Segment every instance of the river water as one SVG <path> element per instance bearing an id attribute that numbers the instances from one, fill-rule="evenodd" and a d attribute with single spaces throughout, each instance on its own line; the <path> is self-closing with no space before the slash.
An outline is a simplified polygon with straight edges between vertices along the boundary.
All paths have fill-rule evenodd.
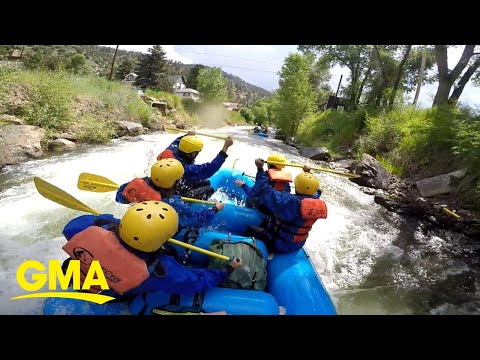
<path id="1" fill-rule="evenodd" d="M 328 204 L 328 219 L 317 221 L 305 246 L 334 302 L 338 314 L 480 314 L 479 274 L 476 249 L 470 241 L 461 235 L 444 231 L 426 232 L 421 223 L 405 219 L 375 204 L 372 196 L 362 192 L 357 185 L 342 177 L 325 173 L 318 173 L 322 191 L 322 197 Z M 50 259 L 63 259 L 67 257 L 61 248 L 65 242 L 61 232 L 65 224 L 71 219 L 84 213 L 63 207 L 42 197 L 33 185 L 33 177 L 37 176 L 61 188 L 95 210 L 121 217 L 127 206 L 114 203 L 114 193 L 93 193 L 81 191 L 76 188 L 78 176 L 83 171 L 105 176 L 120 185 L 134 178 L 148 175 L 150 166 L 157 156 L 177 135 L 158 133 L 130 139 L 118 139 L 105 146 L 83 146 L 80 150 L 5 168 L 0 174 L 0 314 L 41 314 L 43 299 L 29 299 L 10 301 L 11 297 L 25 293 L 16 282 L 16 270 L 23 261 L 34 259 L 46 264 Z M 265 158 L 273 151 L 284 153 L 289 162 L 319 165 L 298 155 L 298 151 L 276 140 L 249 135 L 246 127 L 226 127 L 204 132 L 234 136 L 234 143 L 228 151 L 229 155 L 223 167 L 231 167 L 236 160 L 235 168 L 243 170 L 248 174 L 255 174 L 254 158 Z M 203 137 L 204 149 L 197 158 L 198 164 L 212 160 L 223 146 L 224 141 Z M 302 169 L 288 168 L 294 177 Z"/>

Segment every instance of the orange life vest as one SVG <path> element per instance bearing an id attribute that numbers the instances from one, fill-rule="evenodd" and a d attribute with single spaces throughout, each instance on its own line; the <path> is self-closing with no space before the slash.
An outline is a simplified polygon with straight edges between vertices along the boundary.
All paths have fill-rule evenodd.
<path id="1" fill-rule="evenodd" d="M 306 221 L 300 225 L 294 237 L 294 242 L 296 243 L 305 241 L 308 237 L 309 232 L 312 228 L 315 222 L 319 219 L 327 219 L 327 207 L 325 201 L 318 199 L 306 198 L 301 200 L 300 209 L 301 217 Z"/>
<path id="2" fill-rule="evenodd" d="M 274 189 L 277 190 L 283 191 L 285 188 L 285 183 L 286 183 L 292 182 L 292 175 L 289 173 L 280 169 L 275 169 L 273 168 L 268 170 L 268 176 L 271 181 L 274 182 Z"/>
<path id="3" fill-rule="evenodd" d="M 166 149 L 157 156 L 157 160 L 167 159 L 169 158 L 176 159 L 176 158 L 171 150 L 167 149 Z"/>
<path id="4" fill-rule="evenodd" d="M 284 240 L 284 241 L 298 243 L 306 241 L 308 235 L 314 224 L 319 219 L 323 219 L 327 218 L 327 205 L 323 200 L 310 198 L 303 198 L 300 203 L 300 213 L 301 217 L 289 222 L 283 220 L 273 215 L 265 228 L 274 236 Z"/>
<path id="5" fill-rule="evenodd" d="M 154 201 L 161 201 L 161 196 L 159 192 L 155 190 L 146 183 L 142 178 L 136 178 L 129 183 L 128 183 L 124 190 L 123 190 L 122 194 L 129 202 L 134 203 L 153 200 Z"/>
<path id="6" fill-rule="evenodd" d="M 149 277 L 149 273 L 146 262 L 141 259 L 126 249 L 112 232 L 97 226 L 91 226 L 72 237 L 62 248 L 73 260 L 80 260 L 81 276 L 81 284 L 82 284 L 93 260 L 98 260 L 101 266 L 110 289 L 121 295 L 130 290 L 138 286 Z M 101 287 L 92 287 L 89 292 L 96 293 L 101 291 Z"/>

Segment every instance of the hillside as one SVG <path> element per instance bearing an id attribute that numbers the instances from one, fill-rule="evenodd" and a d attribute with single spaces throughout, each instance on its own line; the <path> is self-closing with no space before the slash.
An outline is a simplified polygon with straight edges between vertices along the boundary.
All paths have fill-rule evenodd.
<path id="1" fill-rule="evenodd" d="M 99 75 L 107 77 L 109 75 L 112 60 L 115 49 L 97 45 L 24 45 L 24 61 L 27 67 L 33 67 L 37 64 L 42 64 L 43 68 L 49 68 L 53 70 L 57 68 L 59 63 L 77 53 L 82 53 L 87 60 L 93 72 Z M 270 95 L 269 91 L 249 83 L 236 76 L 223 72 L 224 76 L 232 86 L 232 91 L 233 97 L 230 101 L 238 102 L 244 105 L 251 105 L 258 99 Z M 169 75 L 187 75 L 189 71 L 196 64 L 185 64 L 178 62 L 170 62 Z M 143 53 L 119 49 L 117 53 L 116 63 L 117 67 L 125 58 L 138 59 Z M 12 46 L 4 45 L 0 45 L 0 58 L 3 58 L 12 48 Z"/>

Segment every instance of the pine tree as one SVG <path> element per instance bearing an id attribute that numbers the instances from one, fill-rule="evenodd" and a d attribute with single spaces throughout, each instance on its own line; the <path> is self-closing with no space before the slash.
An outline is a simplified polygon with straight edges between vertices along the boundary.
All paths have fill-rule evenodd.
<path id="1" fill-rule="evenodd" d="M 173 88 L 167 76 L 168 70 L 168 62 L 166 58 L 166 54 L 163 50 L 160 45 L 153 45 L 153 47 L 148 49 L 149 53 L 142 56 L 138 68 L 138 76 L 136 80 L 136 85 L 143 87 L 147 87 L 156 90 L 172 92 Z"/>
<path id="2" fill-rule="evenodd" d="M 128 74 L 135 71 L 136 65 L 135 59 L 134 59 L 130 57 L 125 57 L 118 67 L 118 68 L 115 72 L 115 79 L 119 80 L 123 80 Z"/>

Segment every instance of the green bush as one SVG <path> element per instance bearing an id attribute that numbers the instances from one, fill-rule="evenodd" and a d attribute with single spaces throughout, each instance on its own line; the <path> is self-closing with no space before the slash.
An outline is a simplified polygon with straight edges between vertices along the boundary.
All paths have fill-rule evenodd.
<path id="1" fill-rule="evenodd" d="M 197 113 L 199 109 L 200 103 L 195 102 L 193 99 L 189 98 L 183 98 L 185 99 L 181 99 L 183 105 L 182 105 L 185 110 L 188 114 L 192 115 Z"/>
<path id="2" fill-rule="evenodd" d="M 247 122 L 245 118 L 238 112 L 234 111 L 230 111 L 228 115 L 228 119 L 230 122 L 231 123 L 237 125 L 246 124 Z"/>
<path id="3" fill-rule="evenodd" d="M 332 154 L 343 153 L 347 148 L 351 146 L 357 133 L 364 123 L 365 111 L 359 111 L 352 113 L 341 112 L 329 110 L 318 113 L 308 117 L 301 122 L 298 132 L 297 139 L 300 143 L 311 146 L 322 146 L 328 148 Z"/>
<path id="4" fill-rule="evenodd" d="M 116 132 L 116 124 L 114 121 L 97 118 L 92 115 L 87 115 L 80 119 L 77 132 L 77 140 L 81 142 L 92 143 L 108 143 L 114 136 Z"/>
<path id="5" fill-rule="evenodd" d="M 39 126 L 48 129 L 52 129 L 60 131 L 67 129 L 73 118 L 72 111 L 72 95 L 71 88 L 67 79 L 62 73 L 49 73 L 41 72 L 34 80 L 31 88 L 30 99 L 28 103 L 22 110 L 21 116 L 24 118 L 27 124 Z"/>
<path id="6" fill-rule="evenodd" d="M 375 116 L 367 116 L 365 134 L 356 141 L 357 154 L 368 153 L 380 160 L 386 169 L 398 175 L 404 174 L 408 176 L 419 174 L 423 176 L 433 176 L 466 167 L 469 173 L 460 182 L 457 188 L 459 194 L 466 204 L 480 204 L 480 117 L 473 109 L 445 107 L 418 110 L 411 107 L 403 107 L 387 111 L 383 111 Z"/>

